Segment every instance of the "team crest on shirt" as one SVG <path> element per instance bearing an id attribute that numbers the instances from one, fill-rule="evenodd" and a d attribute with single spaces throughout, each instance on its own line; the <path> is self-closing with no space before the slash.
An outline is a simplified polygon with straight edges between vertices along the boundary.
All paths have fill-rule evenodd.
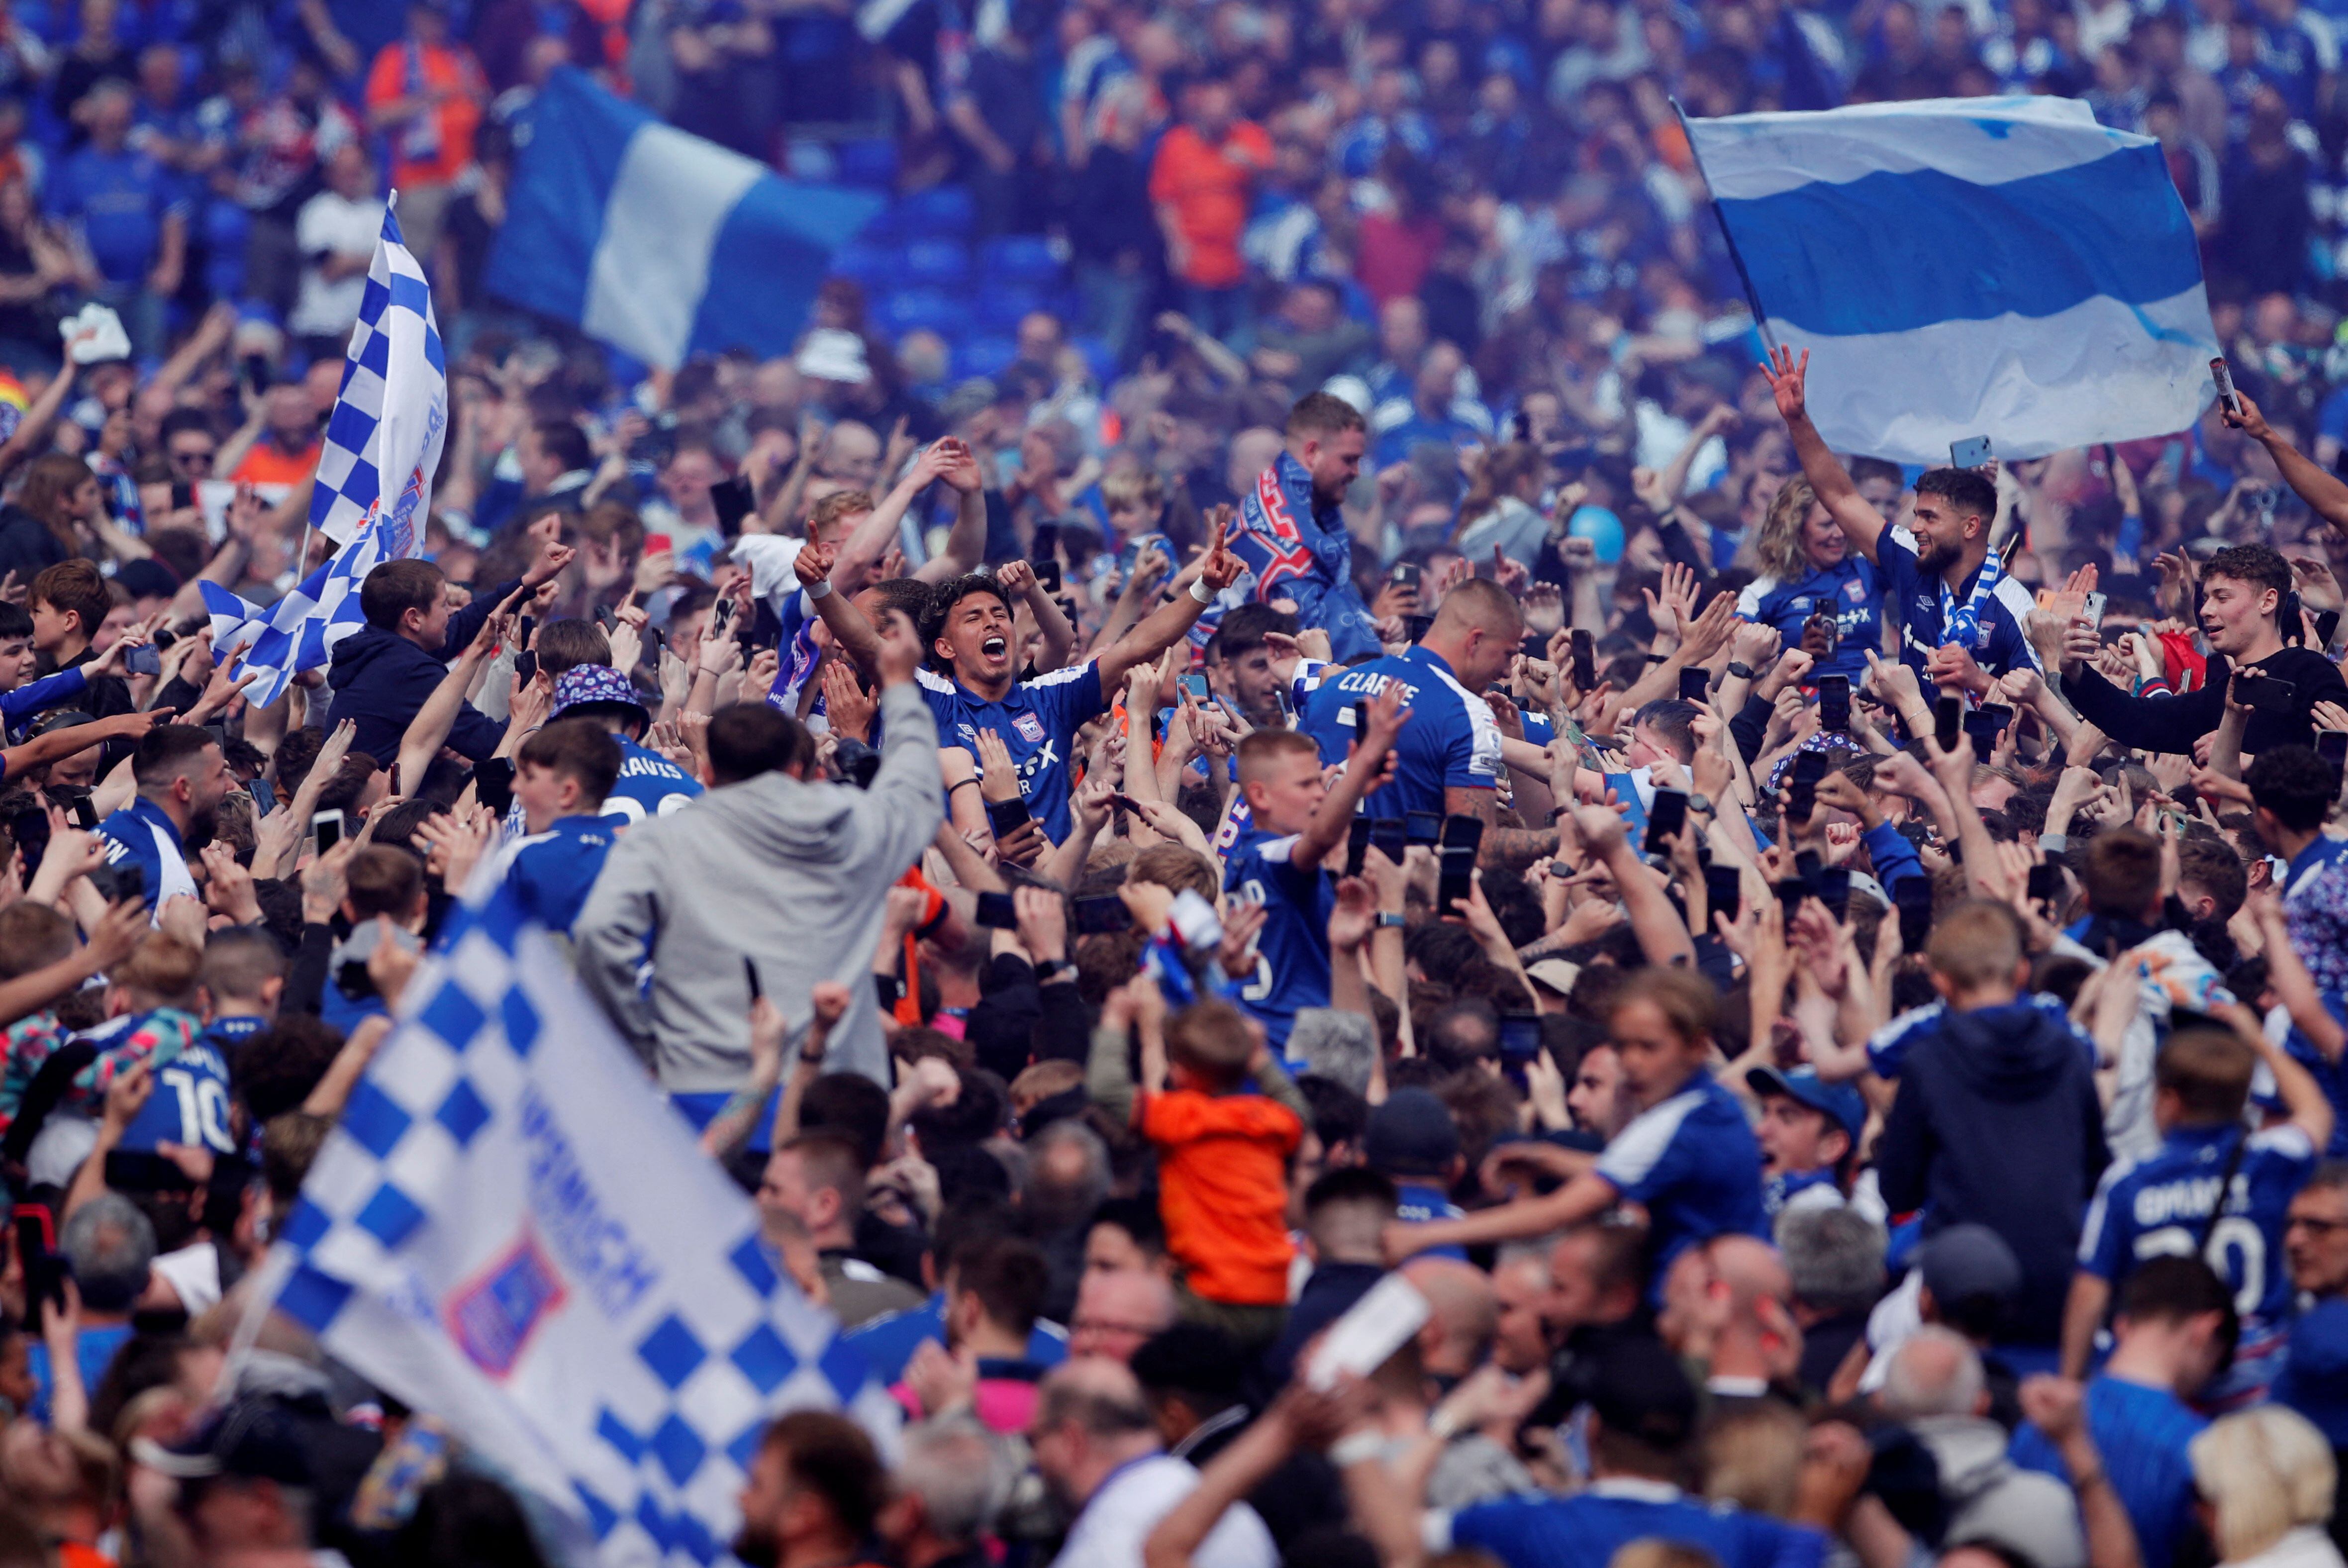
<path id="1" fill-rule="evenodd" d="M 1039 718 L 1032 713 L 1022 712 L 1014 716 L 1014 727 L 1016 733 L 1030 744 L 1042 744 L 1045 738 L 1045 731 Z"/>
<path id="2" fill-rule="evenodd" d="M 1854 603 L 1863 603 L 1867 596 L 1864 586 L 1859 579 L 1855 578 L 1846 581 L 1842 591 L 1845 596 Z"/>

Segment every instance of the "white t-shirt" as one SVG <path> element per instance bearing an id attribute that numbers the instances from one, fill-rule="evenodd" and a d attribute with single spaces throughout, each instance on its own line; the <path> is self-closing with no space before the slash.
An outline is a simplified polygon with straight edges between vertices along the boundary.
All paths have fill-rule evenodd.
<path id="1" fill-rule="evenodd" d="M 1129 1464 L 1113 1473 L 1088 1501 L 1070 1531 L 1054 1568 L 1141 1568 L 1143 1544 L 1159 1522 L 1199 1484 L 1199 1472 L 1189 1461 L 1160 1453 Z M 1275 1568 L 1279 1555 L 1266 1527 L 1252 1508 L 1242 1502 L 1227 1509 L 1191 1559 L 1200 1568 Z"/>
<path id="2" fill-rule="evenodd" d="M 327 190 L 304 201 L 296 219 L 296 242 L 304 260 L 297 301 L 288 319 L 289 328 L 297 335 L 332 336 L 346 333 L 358 318 L 367 280 L 364 270 L 327 282 L 317 262 L 320 255 L 372 254 L 382 227 L 385 204 L 378 199 L 353 201 Z"/>

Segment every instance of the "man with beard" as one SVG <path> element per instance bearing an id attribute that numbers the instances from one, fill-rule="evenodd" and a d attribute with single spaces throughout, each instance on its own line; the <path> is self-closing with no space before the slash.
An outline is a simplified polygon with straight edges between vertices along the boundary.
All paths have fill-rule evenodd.
<path id="1" fill-rule="evenodd" d="M 1912 520 L 1906 533 L 1893 528 L 1859 490 L 1810 420 L 1806 405 L 1807 349 L 1798 356 L 1781 346 L 1765 369 L 1805 476 L 1853 547 L 1879 568 L 1890 617 L 1901 627 L 1901 656 L 1924 683 L 1984 698 L 1997 676 L 2015 668 L 2040 667 L 2024 628 L 2034 601 L 2029 590 L 2005 573 L 2002 557 L 1989 543 L 1997 508 L 1996 486 L 1980 470 L 1930 469 L 1916 480 Z"/>
<path id="2" fill-rule="evenodd" d="M 186 725 L 160 725 L 150 730 L 140 741 L 132 762 L 137 795 L 129 805 L 108 817 L 98 827 L 109 866 L 136 866 L 143 875 L 143 894 L 150 912 L 170 897 L 197 892 L 185 856 L 211 841 L 218 808 L 235 786 L 219 742 L 205 728 Z"/>
<path id="3" fill-rule="evenodd" d="M 851 1420 L 831 1413 L 803 1410 L 783 1416 L 769 1427 L 753 1460 L 740 1502 L 742 1523 L 732 1551 L 749 1568 L 849 1568 L 870 1563 L 861 1553 L 889 1498 L 889 1477 L 866 1433 Z"/>
<path id="4" fill-rule="evenodd" d="M 1286 419 L 1284 448 L 1241 500 L 1240 529 L 1231 544 L 1251 575 L 1219 604 L 1218 618 L 1243 603 L 1292 603 L 1299 624 L 1326 631 L 1335 661 L 1343 663 L 1382 652 L 1375 624 L 1351 576 L 1351 536 L 1339 508 L 1358 475 L 1366 444 L 1366 421 L 1352 405 L 1327 392 L 1313 392 L 1298 401 Z"/>

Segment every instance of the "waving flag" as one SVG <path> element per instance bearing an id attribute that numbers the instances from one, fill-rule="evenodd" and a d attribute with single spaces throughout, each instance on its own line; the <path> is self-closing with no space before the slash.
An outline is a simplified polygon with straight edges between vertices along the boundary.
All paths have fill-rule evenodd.
<path id="1" fill-rule="evenodd" d="M 1766 113 L 1689 121 L 1687 129 L 1756 312 L 1778 342 L 1815 351 L 1808 380 L 1809 414 L 1833 448 L 1910 463 L 1945 464 L 1952 441 L 1987 435 L 2000 457 L 2030 458 L 2069 447 L 2175 432 L 2191 424 L 2212 394 L 2207 362 L 2218 353 L 2193 230 L 2155 139 L 2100 127 L 2085 103 L 2043 97 L 1874 104 L 1817 113 Z"/>
<path id="2" fill-rule="evenodd" d="M 556 70 L 527 110 L 509 210 L 485 273 L 488 292 L 570 324 L 654 366 L 674 369 L 691 355 L 740 346 L 764 356 L 790 352 L 836 249 L 855 235 L 886 203 L 877 193 L 788 181 L 749 158 L 675 129 L 568 67 Z"/>
<path id="3" fill-rule="evenodd" d="M 406 1403 L 439 1418 L 514 1480 L 559 1508 L 604 1563 L 711 1563 L 737 1527 L 736 1498 L 766 1425 L 785 1409 L 841 1408 L 893 1449 L 897 1409 L 829 1314 L 798 1295 L 764 1247 L 754 1206 L 706 1155 L 582 991 L 550 939 L 502 892 L 454 915 L 453 934 L 407 985 L 396 1022 L 319 1157 L 266 1267 L 277 1308 L 312 1329 L 325 1350 Z"/>
<path id="4" fill-rule="evenodd" d="M 279 699 L 296 673 L 326 665 L 336 643 L 364 624 L 358 593 L 369 571 L 387 557 L 382 546 L 386 528 L 380 518 L 274 604 L 263 608 L 211 582 L 199 580 L 200 592 L 211 619 L 216 657 L 241 652 L 243 669 L 268 672 L 245 691 L 250 703 L 263 707 Z"/>
<path id="5" fill-rule="evenodd" d="M 347 545 L 365 524 L 381 520 L 384 560 L 420 555 L 432 482 L 445 441 L 448 411 L 445 356 L 423 270 L 406 248 L 396 216 L 396 196 L 385 217 L 332 416 L 325 430 L 310 512 L 311 527 Z"/>

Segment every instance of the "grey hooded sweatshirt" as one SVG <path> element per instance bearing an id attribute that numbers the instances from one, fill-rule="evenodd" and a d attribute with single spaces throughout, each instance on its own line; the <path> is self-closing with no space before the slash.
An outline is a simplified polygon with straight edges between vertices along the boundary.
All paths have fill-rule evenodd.
<path id="1" fill-rule="evenodd" d="M 797 780 L 777 772 L 713 789 L 683 811 L 643 820 L 619 838 L 574 929 L 580 976 L 669 1093 L 732 1092 L 749 1075 L 747 958 L 794 1031 L 810 1019 L 809 987 L 827 979 L 847 985 L 853 1002 L 831 1037 L 827 1069 L 860 1071 L 888 1086 L 890 1071 L 870 968 L 882 923 L 886 893 L 932 841 L 942 818 L 936 728 L 917 685 L 908 681 L 884 688 L 879 708 L 885 727 L 880 765 L 870 788 Z M 638 985 L 644 960 L 652 963 L 648 985 Z"/>

